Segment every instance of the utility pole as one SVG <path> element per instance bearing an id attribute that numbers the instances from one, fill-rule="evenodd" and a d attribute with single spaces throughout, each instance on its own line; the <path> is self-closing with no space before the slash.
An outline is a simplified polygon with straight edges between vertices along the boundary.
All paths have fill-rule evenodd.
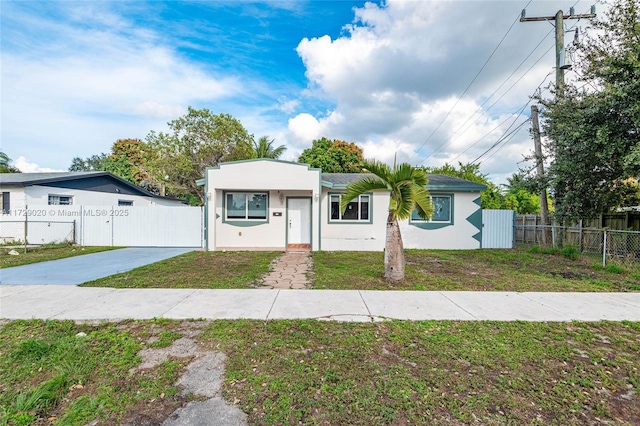
<path id="1" fill-rule="evenodd" d="M 538 109 L 536 105 L 531 105 L 531 114 L 533 133 L 535 148 L 535 156 L 537 163 L 537 173 L 539 178 L 544 178 L 544 169 L 542 151 L 538 115 Z M 545 247 L 548 243 L 548 229 L 545 227 L 549 225 L 549 213 L 546 186 L 540 191 L 540 207 L 542 224 L 545 226 L 542 233 L 542 242 Z"/>
<path id="2" fill-rule="evenodd" d="M 538 17 L 526 18 L 526 9 L 522 10 L 520 22 L 555 21 L 556 67 L 556 97 L 563 96 L 564 90 L 564 70 L 570 67 L 565 64 L 564 32 L 564 19 L 590 19 L 596 17 L 595 6 L 591 6 L 590 14 L 575 14 L 572 6 L 568 15 L 564 15 L 563 11 L 559 10 L 554 16 Z M 544 170 L 538 118 L 538 108 L 534 104 L 531 108 L 533 132 L 535 148 L 535 155 L 537 163 L 537 171 L 538 177 L 542 180 L 544 176 Z M 550 225 L 547 198 L 547 191 L 545 187 L 540 194 L 540 198 L 541 218 L 544 226 Z M 543 244 L 547 244 L 547 229 L 543 230 Z"/>
<path id="3" fill-rule="evenodd" d="M 556 84 L 557 96 L 563 92 L 564 82 L 564 71 L 566 68 L 564 61 L 564 19 L 590 19 L 596 17 L 595 6 L 591 6 L 591 13 L 587 14 L 574 14 L 574 9 L 572 6 L 568 15 L 564 15 L 563 11 L 559 10 L 554 16 L 536 17 L 526 18 L 526 9 L 523 9 L 520 20 L 522 22 L 555 21 L 556 58 Z"/>

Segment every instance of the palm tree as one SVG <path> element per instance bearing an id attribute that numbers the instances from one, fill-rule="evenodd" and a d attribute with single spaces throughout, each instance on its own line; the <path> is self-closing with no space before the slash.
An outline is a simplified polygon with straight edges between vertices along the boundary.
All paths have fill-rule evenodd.
<path id="1" fill-rule="evenodd" d="M 425 171 L 414 167 L 406 163 L 391 168 L 386 164 L 376 161 L 364 161 L 362 165 L 364 171 L 374 174 L 347 185 L 346 191 L 341 200 L 341 210 L 345 211 L 350 201 L 362 194 L 377 190 L 388 190 L 390 194 L 386 232 L 384 263 L 385 267 L 385 279 L 396 282 L 404 280 L 405 260 L 402 238 L 398 221 L 409 218 L 415 208 L 420 218 L 427 220 L 434 212 L 426 186 L 428 179 Z"/>
<path id="2" fill-rule="evenodd" d="M 273 146 L 274 140 L 269 140 L 269 136 L 264 136 L 259 138 L 258 142 L 253 142 L 252 148 L 254 152 L 255 158 L 263 158 L 278 159 L 287 149 L 283 144 L 275 148 Z"/>

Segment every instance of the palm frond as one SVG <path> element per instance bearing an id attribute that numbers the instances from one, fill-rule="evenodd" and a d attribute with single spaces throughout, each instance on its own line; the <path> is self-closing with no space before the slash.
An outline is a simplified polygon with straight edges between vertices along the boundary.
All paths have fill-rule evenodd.
<path id="1" fill-rule="evenodd" d="M 346 192 L 342 195 L 340 208 L 342 212 L 346 211 L 348 204 L 355 198 L 362 194 L 377 190 L 383 190 L 388 189 L 387 184 L 382 179 L 375 177 L 365 177 L 356 181 L 349 183 L 346 188 Z"/>
<path id="2" fill-rule="evenodd" d="M 413 198 L 415 205 L 415 209 L 417 212 L 419 217 L 424 220 L 427 220 L 431 218 L 433 214 L 433 206 L 428 192 L 424 186 L 414 185 L 413 188 Z"/>

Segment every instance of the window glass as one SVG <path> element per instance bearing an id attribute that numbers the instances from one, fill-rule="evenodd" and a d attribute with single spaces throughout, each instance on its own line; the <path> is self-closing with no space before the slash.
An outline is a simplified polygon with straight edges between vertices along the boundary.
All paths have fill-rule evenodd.
<path id="1" fill-rule="evenodd" d="M 133 201 L 129 200 L 118 200 L 118 206 L 133 206 Z"/>
<path id="2" fill-rule="evenodd" d="M 434 196 L 432 200 L 434 211 L 432 219 L 434 221 L 450 221 L 450 208 L 451 206 L 450 201 L 450 197 Z"/>
<path id="3" fill-rule="evenodd" d="M 244 219 L 263 220 L 267 219 L 267 215 L 268 194 L 264 193 L 226 193 L 226 219 Z"/>
<path id="4" fill-rule="evenodd" d="M 360 219 L 363 220 L 368 220 L 369 218 L 369 196 L 367 195 L 362 195 L 360 198 Z"/>
<path id="5" fill-rule="evenodd" d="M 430 221 L 435 222 L 451 222 L 451 196 L 432 196 L 431 199 L 433 207 L 433 214 Z M 418 214 L 415 208 L 411 216 L 411 221 L 424 221 Z"/>
<path id="6" fill-rule="evenodd" d="M 340 204 L 342 195 L 338 194 L 332 194 L 330 197 L 330 220 L 335 221 L 343 220 L 346 221 L 368 221 L 370 216 L 370 195 L 361 195 L 350 202 L 343 214 L 340 210 Z"/>
<path id="7" fill-rule="evenodd" d="M 48 198 L 48 204 L 51 205 L 72 205 L 72 196 L 67 196 L 49 195 Z"/>
<path id="8" fill-rule="evenodd" d="M 331 204 L 331 216 L 330 216 L 332 220 L 339 220 L 340 218 L 340 196 L 338 195 L 332 195 L 330 196 Z"/>
<path id="9" fill-rule="evenodd" d="M 0 210 L 2 214 L 5 214 L 10 212 L 10 192 L 2 192 L 2 196 L 1 201 Z"/>
<path id="10" fill-rule="evenodd" d="M 246 219 L 246 194 L 227 194 L 227 200 L 226 204 L 227 214 L 227 218 L 234 219 Z"/>
<path id="11" fill-rule="evenodd" d="M 266 194 L 246 194 L 249 200 L 248 207 L 248 219 L 266 219 L 267 215 Z"/>

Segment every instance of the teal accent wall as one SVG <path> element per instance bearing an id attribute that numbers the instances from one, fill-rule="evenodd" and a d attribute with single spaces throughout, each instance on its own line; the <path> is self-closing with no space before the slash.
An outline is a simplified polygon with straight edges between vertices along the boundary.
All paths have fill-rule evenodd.
<path id="1" fill-rule="evenodd" d="M 466 220 L 478 229 L 478 233 L 474 234 L 472 238 L 476 239 L 481 245 L 482 241 L 482 209 L 480 208 L 481 202 L 481 198 L 479 197 L 473 201 L 477 206 L 478 204 L 478 209 L 468 217 L 467 216 Z"/>

